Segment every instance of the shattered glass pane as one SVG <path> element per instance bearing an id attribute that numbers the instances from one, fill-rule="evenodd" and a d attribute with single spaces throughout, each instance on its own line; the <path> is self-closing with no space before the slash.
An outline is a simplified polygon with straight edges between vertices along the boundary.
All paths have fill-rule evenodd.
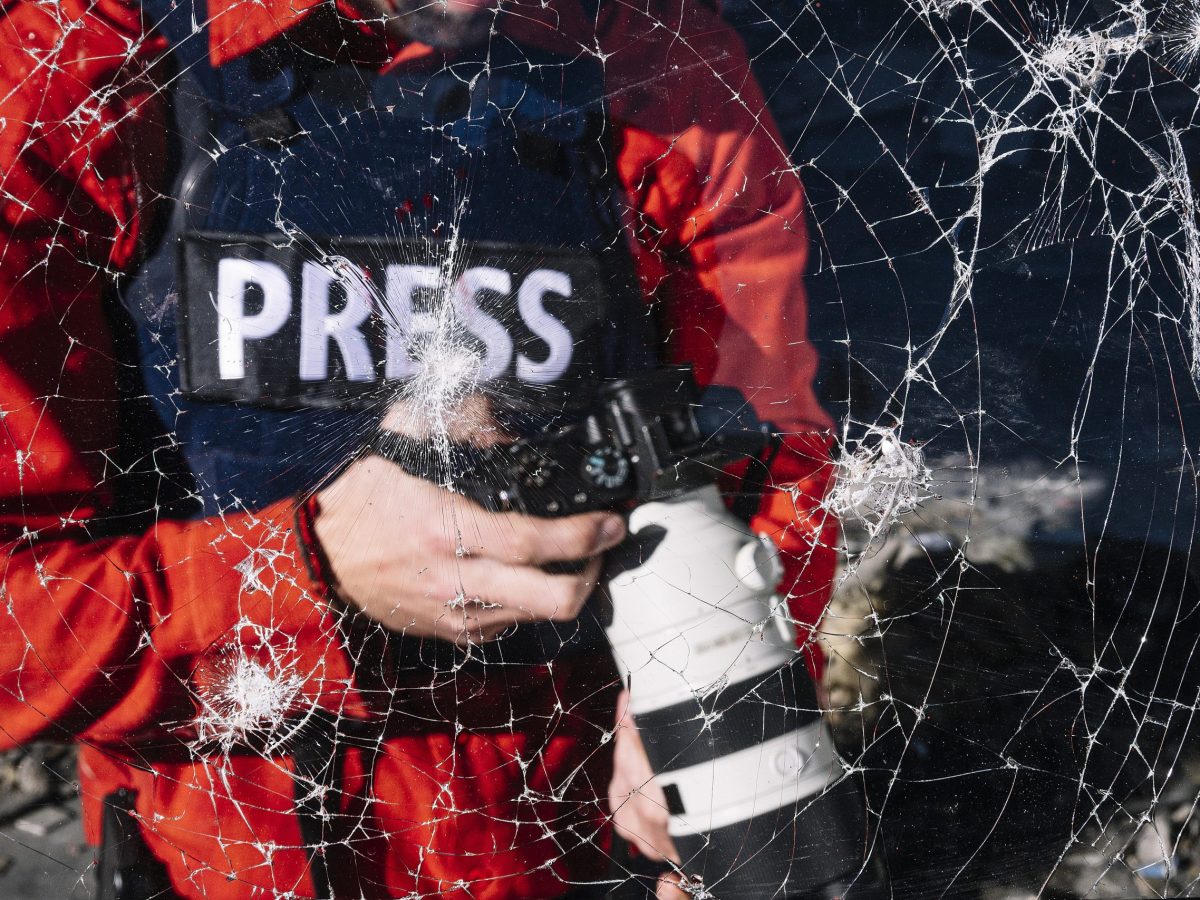
<path id="1" fill-rule="evenodd" d="M 1200 229 L 1196 211 L 1200 5 L 1196 0 L 644 0 L 5 0 L 0 10 L 0 539 L 5 544 L 0 632 L 0 894 L 7 897 L 886 898 L 1174 897 L 1200 892 L 1200 578 L 1195 561 L 1200 437 Z"/>

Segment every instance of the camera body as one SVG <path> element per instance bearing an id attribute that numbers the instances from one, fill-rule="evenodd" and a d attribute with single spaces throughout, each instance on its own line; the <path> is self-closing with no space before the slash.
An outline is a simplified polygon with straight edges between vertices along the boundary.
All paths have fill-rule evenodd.
<path id="1" fill-rule="evenodd" d="M 709 432 L 698 419 L 704 413 L 699 391 L 689 367 L 671 367 L 605 383 L 596 393 L 595 401 L 565 426 L 512 443 L 482 448 L 454 442 L 445 454 L 431 454 L 427 444 L 382 431 L 371 448 L 414 474 L 445 484 L 492 511 L 514 511 L 530 515 L 553 517 L 626 506 L 674 496 L 710 483 L 722 466 L 739 458 L 759 456 L 772 440 L 768 426 L 754 420 L 746 427 Z"/>

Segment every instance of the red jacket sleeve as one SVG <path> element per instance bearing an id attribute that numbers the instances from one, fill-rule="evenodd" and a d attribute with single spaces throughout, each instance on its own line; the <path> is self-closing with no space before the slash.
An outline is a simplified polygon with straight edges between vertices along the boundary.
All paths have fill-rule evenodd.
<path id="1" fill-rule="evenodd" d="M 108 0 L 62 0 L 58 4 L 8 3 L 0 12 L 0 329 L 0 747 L 67 733 L 105 742 L 132 739 L 149 730 L 188 725 L 205 708 L 190 679 L 205 655 L 276 641 L 308 694 L 344 693 L 350 674 L 331 617 L 297 557 L 289 505 L 199 523 L 162 521 L 146 534 L 97 540 L 89 531 L 113 505 L 106 487 L 106 453 L 117 441 L 116 369 L 103 302 L 117 275 L 134 264 L 165 170 L 165 104 L 149 70 L 164 46 L 143 34 L 137 5 Z"/>
<path id="2" fill-rule="evenodd" d="M 827 601 L 836 562 L 837 523 L 821 506 L 831 475 L 828 455 L 830 420 L 817 401 L 812 387 L 818 359 L 808 340 L 804 278 L 808 249 L 803 192 L 736 33 L 715 14 L 692 0 L 653 0 L 643 12 L 628 4 L 611 4 L 602 31 L 611 106 L 619 135 L 619 172 L 632 202 L 629 217 L 642 284 L 655 302 L 675 359 L 693 363 L 701 382 L 738 386 L 762 418 L 772 421 L 787 438 L 771 470 L 775 490 L 769 493 L 753 526 L 772 535 L 785 550 L 793 614 L 802 622 L 814 623 Z"/>

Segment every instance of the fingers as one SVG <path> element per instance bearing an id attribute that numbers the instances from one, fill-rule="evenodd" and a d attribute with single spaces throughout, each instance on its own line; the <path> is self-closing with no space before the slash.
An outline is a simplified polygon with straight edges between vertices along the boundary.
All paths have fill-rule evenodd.
<path id="1" fill-rule="evenodd" d="M 512 626 L 538 621 L 568 622 L 576 619 L 600 578 L 603 561 L 594 558 L 577 574 L 551 575 L 533 567 L 504 565 L 490 560 L 468 558 L 456 561 L 455 571 L 459 587 L 439 589 L 429 592 L 429 603 L 440 603 L 442 608 L 433 610 L 435 636 L 461 644 L 467 644 L 493 640 Z"/>
<path id="2" fill-rule="evenodd" d="M 592 560 L 577 574 L 550 574 L 531 566 L 506 565 L 489 560 L 463 559 L 459 574 L 464 592 L 500 607 L 510 624 L 533 620 L 570 621 L 576 618 L 599 581 L 603 561 L 598 558 Z"/>
<path id="3" fill-rule="evenodd" d="M 669 859 L 678 862 L 679 857 L 669 833 L 669 815 L 666 798 L 654 775 L 632 715 L 628 714 L 628 699 L 624 691 L 618 702 L 620 715 L 617 721 L 613 763 L 613 776 L 609 786 L 609 803 L 614 825 L 619 835 L 651 860 L 662 861 Z"/>
<path id="4" fill-rule="evenodd" d="M 630 692 L 628 688 L 623 688 L 617 698 L 614 720 L 618 728 L 624 725 L 636 727 L 629 712 Z"/>
<path id="5" fill-rule="evenodd" d="M 553 574 L 532 566 L 512 565 L 468 556 L 463 558 L 445 557 L 421 563 L 414 559 L 397 566 L 393 561 L 383 582 L 395 584 L 399 590 L 383 593 L 372 601 L 356 603 L 367 615 L 394 631 L 433 636 L 452 641 L 489 641 L 511 626 L 540 621 L 568 622 L 576 619 L 601 579 L 603 560 L 593 557 L 577 572 Z"/>
<path id="6" fill-rule="evenodd" d="M 369 457 L 354 464 L 342 480 L 355 482 L 361 502 L 376 507 L 377 515 L 392 519 L 394 527 L 403 531 L 401 538 L 418 537 L 432 553 L 470 554 L 508 563 L 522 563 L 533 566 L 592 558 L 616 546 L 626 537 L 624 518 L 612 512 L 594 512 L 559 518 L 544 518 L 514 513 L 492 513 L 466 498 L 411 475 L 378 457 Z M 392 498 L 403 503 L 394 510 L 381 501 Z"/>
<path id="7" fill-rule="evenodd" d="M 690 895 L 679 887 L 680 879 L 676 872 L 663 875 L 659 878 L 656 890 L 656 900 L 688 900 Z"/>
<path id="8" fill-rule="evenodd" d="M 613 811 L 612 820 L 617 834 L 628 843 L 633 845 L 646 857 L 654 862 L 678 861 L 678 855 L 666 825 L 666 808 L 649 798 L 636 787 L 621 795 L 621 787 L 610 786 L 610 804 Z"/>
<path id="9" fill-rule="evenodd" d="M 510 513 L 492 513 L 478 511 L 461 525 L 466 552 L 502 562 L 539 566 L 554 562 L 579 560 L 596 556 L 614 547 L 624 539 L 626 531 L 623 519 L 614 513 L 596 512 L 555 519 L 549 519 Z"/>
<path id="10" fill-rule="evenodd" d="M 315 524 L 317 539 L 324 548 L 344 599 L 390 630 L 422 636 L 432 636 L 462 644 L 493 640 L 511 626 L 534 621 L 566 622 L 576 618 L 601 577 L 601 554 L 621 541 L 626 533 L 623 521 L 617 514 L 596 512 L 556 520 L 487 511 L 468 499 L 408 474 L 377 457 L 357 461 L 320 494 L 321 509 Z M 539 567 L 561 562 L 587 562 L 581 570 L 549 571 Z"/>
<path id="11" fill-rule="evenodd" d="M 450 595 L 467 615 L 471 627 L 497 632 L 511 626 L 536 621 L 567 622 L 576 619 L 600 579 L 602 564 L 600 559 L 591 560 L 583 570 L 576 574 L 552 575 L 534 567 L 505 565 L 489 560 L 467 558 L 459 561 L 456 570 L 459 586 L 454 590 L 440 592 Z"/>

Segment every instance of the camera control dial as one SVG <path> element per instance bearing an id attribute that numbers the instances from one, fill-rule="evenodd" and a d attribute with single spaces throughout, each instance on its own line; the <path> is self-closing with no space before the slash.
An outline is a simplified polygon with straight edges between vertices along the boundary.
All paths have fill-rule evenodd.
<path id="1" fill-rule="evenodd" d="M 582 472 L 585 479 L 600 488 L 610 490 L 618 488 L 625 484 L 630 474 L 630 465 L 626 456 L 613 447 L 601 447 L 590 450 L 583 461 Z"/>

